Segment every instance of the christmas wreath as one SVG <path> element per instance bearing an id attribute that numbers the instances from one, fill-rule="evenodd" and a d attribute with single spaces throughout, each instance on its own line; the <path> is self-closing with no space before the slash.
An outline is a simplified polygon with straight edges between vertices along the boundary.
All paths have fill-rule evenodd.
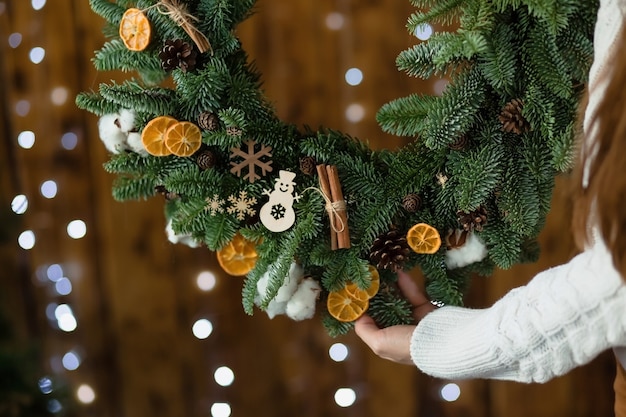
<path id="1" fill-rule="evenodd" d="M 231 275 L 245 275 L 242 296 L 244 310 L 251 315 L 256 305 L 271 316 L 284 313 L 297 320 L 313 317 L 316 305 L 323 305 L 323 323 L 331 336 L 348 332 L 354 319 L 366 310 L 382 327 L 410 321 L 410 307 L 394 287 L 397 270 L 418 267 L 425 273 L 427 294 L 436 302 L 459 305 L 469 277 L 536 259 L 539 250 L 536 240 L 549 209 L 555 175 L 572 167 L 577 108 L 592 56 L 592 35 L 597 6 L 592 0 L 411 0 L 417 10 L 407 21 L 410 32 L 427 23 L 448 27 L 398 55 L 397 67 L 416 77 L 446 76 L 451 81 L 441 96 L 409 95 L 382 106 L 376 118 L 385 132 L 416 139 L 398 151 L 373 151 L 364 143 L 336 130 L 303 130 L 279 120 L 260 89 L 261 77 L 249 63 L 233 28 L 250 15 L 255 0 L 90 0 L 91 8 L 106 20 L 109 40 L 93 57 L 97 71 L 130 70 L 137 75 L 121 83 L 101 84 L 97 92 L 82 92 L 76 105 L 99 116 L 99 134 L 111 155 L 104 168 L 117 175 L 112 194 L 118 201 L 164 195 L 169 240 L 216 250 L 219 263 Z"/>

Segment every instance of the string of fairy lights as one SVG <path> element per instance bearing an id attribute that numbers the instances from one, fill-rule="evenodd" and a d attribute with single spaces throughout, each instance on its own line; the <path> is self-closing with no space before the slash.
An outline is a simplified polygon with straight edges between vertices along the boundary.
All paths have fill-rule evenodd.
<path id="1" fill-rule="evenodd" d="M 80 298 L 70 301 L 73 289 L 73 278 L 64 267 L 62 259 L 58 263 L 35 266 L 35 285 L 45 286 L 51 298 L 44 311 L 49 324 L 55 331 L 70 334 L 80 326 L 80 318 L 74 314 L 73 302 L 80 303 Z M 53 396 L 55 388 L 55 376 L 68 372 L 80 372 L 82 361 L 90 354 L 79 345 L 62 352 L 54 352 L 49 356 L 51 375 L 42 375 L 39 380 L 39 388 L 43 394 L 51 394 L 47 409 L 52 413 L 64 414 L 64 404 Z M 31 201 L 37 200 L 25 192 L 12 197 L 11 208 L 16 215 L 27 216 L 34 211 L 45 210 L 45 207 L 31 207 Z M 202 317 L 190 324 L 190 330 L 198 340 L 208 339 L 215 331 L 219 331 L 219 323 L 215 324 L 208 318 Z M 340 407 L 352 407 L 359 399 L 358 389 L 342 386 L 335 390 L 333 401 Z M 54 172 L 50 172 L 50 177 L 39 184 L 38 191 L 45 200 L 52 200 L 63 194 L 63 190 L 54 178 Z M 213 370 L 213 378 L 216 384 L 222 387 L 229 387 L 237 383 L 234 371 L 228 365 L 220 365 Z M 72 390 L 79 403 L 89 405 L 98 399 L 98 393 L 90 384 L 79 382 Z M 343 75 L 347 88 L 357 88 L 367 76 L 368 71 L 348 64 Z M 27 229 L 20 232 L 16 243 L 24 251 L 38 251 L 38 230 Z M 346 105 L 344 115 L 347 122 L 356 124 L 369 116 L 364 106 L 357 102 L 351 102 Z M 37 131 L 23 130 L 15 134 L 16 145 L 24 152 L 37 146 Z M 216 287 L 218 276 L 210 271 L 202 271 L 196 276 L 195 283 L 199 291 L 210 292 Z M 72 239 L 83 239 L 87 234 L 88 226 L 84 220 L 74 219 L 66 223 L 66 235 Z M 339 363 L 346 361 L 350 358 L 351 351 L 348 345 L 337 342 L 330 345 L 327 352 L 330 359 Z M 348 16 L 338 11 L 327 14 L 323 23 L 331 31 L 345 30 Z M 71 100 L 69 90 L 62 86 L 52 86 L 50 90 L 50 106 L 60 106 Z M 19 98 L 10 107 L 14 117 L 21 118 L 28 116 L 33 106 L 30 100 Z M 444 401 L 456 401 L 462 392 L 457 384 L 451 382 L 441 386 L 440 395 Z M 81 140 L 75 132 L 68 131 L 60 136 L 60 146 L 67 151 L 73 151 Z M 229 417 L 233 413 L 229 402 L 215 402 L 210 405 L 211 417 Z M 32 47 L 26 52 L 31 65 L 38 65 L 46 59 L 45 45 Z M 25 34 L 15 31 L 4 40 L 12 50 L 25 49 Z M 427 24 L 418 28 L 413 35 L 420 40 L 426 40 L 433 34 L 433 28 Z M 41 13 L 47 4 L 46 0 L 31 0 L 33 14 Z M 442 79 L 433 83 L 434 93 L 441 93 L 448 82 Z M 6 11 L 6 3 L 0 0 L 0 15 Z"/>

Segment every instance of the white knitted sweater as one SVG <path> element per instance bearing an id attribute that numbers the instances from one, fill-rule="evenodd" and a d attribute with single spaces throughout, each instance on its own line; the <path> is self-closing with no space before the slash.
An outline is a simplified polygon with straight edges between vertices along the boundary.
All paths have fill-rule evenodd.
<path id="1" fill-rule="evenodd" d="M 448 379 L 486 378 L 512 380 L 523 382 L 545 382 L 556 376 L 563 375 L 575 367 L 585 364 L 607 349 L 626 345 L 626 285 L 614 267 L 609 253 L 603 242 L 599 241 L 566 264 L 545 271 L 537 275 L 525 286 L 513 290 L 488 309 L 472 309 L 448 306 L 440 308 L 429 314 L 418 324 L 411 340 L 411 356 L 418 368 L 432 376 Z M 586 114 L 593 114 L 605 88 L 598 81 L 613 53 L 614 45 L 626 15 L 626 0 L 601 0 L 594 40 L 594 61 L 590 75 L 590 99 Z"/>

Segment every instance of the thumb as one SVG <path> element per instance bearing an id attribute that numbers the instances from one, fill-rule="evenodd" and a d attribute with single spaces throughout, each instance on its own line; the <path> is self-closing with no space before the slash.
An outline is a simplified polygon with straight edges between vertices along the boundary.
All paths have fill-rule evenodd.
<path id="1" fill-rule="evenodd" d="M 377 336 L 375 336 L 380 330 L 374 320 L 369 315 L 365 314 L 358 318 L 355 322 L 355 332 L 366 344 L 370 345 L 370 342 Z"/>

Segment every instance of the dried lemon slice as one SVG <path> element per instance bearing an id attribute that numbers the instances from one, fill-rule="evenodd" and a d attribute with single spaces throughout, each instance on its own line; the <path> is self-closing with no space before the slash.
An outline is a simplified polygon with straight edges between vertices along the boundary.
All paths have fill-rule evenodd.
<path id="1" fill-rule="evenodd" d="M 421 254 L 432 254 L 437 252 L 441 245 L 441 238 L 439 233 L 436 228 L 425 223 L 420 223 L 411 227 L 407 233 L 407 243 L 414 252 Z"/>
<path id="2" fill-rule="evenodd" d="M 202 136 L 199 127 L 192 123 L 187 121 L 177 123 L 169 127 L 164 137 L 165 146 L 169 149 L 170 152 L 177 156 L 184 157 L 193 155 L 200 147 L 202 142 Z"/>
<path id="3" fill-rule="evenodd" d="M 220 266 L 229 274 L 235 276 L 244 276 L 253 269 L 258 258 L 255 242 L 250 241 L 244 238 L 241 234 L 237 233 L 232 240 L 217 252 L 217 259 Z"/>
<path id="4" fill-rule="evenodd" d="M 164 156 L 169 155 L 172 153 L 166 146 L 164 142 L 164 137 L 167 130 L 176 123 L 178 123 L 176 119 L 168 116 L 160 116 L 151 120 L 143 129 L 141 135 L 142 144 L 148 153 L 155 156 Z"/>
<path id="5" fill-rule="evenodd" d="M 142 51 L 149 45 L 151 37 L 151 28 L 149 20 L 141 10 L 136 8 L 129 8 L 123 15 L 119 27 L 119 34 L 125 46 L 132 51 Z"/>
<path id="6" fill-rule="evenodd" d="M 370 286 L 366 289 L 362 289 L 358 287 L 355 283 L 349 282 L 345 287 L 346 291 L 355 298 L 359 300 L 368 300 L 373 297 L 377 294 L 380 287 L 380 277 L 378 272 L 376 268 L 369 264 L 368 268 L 371 276 L 371 281 Z"/>

